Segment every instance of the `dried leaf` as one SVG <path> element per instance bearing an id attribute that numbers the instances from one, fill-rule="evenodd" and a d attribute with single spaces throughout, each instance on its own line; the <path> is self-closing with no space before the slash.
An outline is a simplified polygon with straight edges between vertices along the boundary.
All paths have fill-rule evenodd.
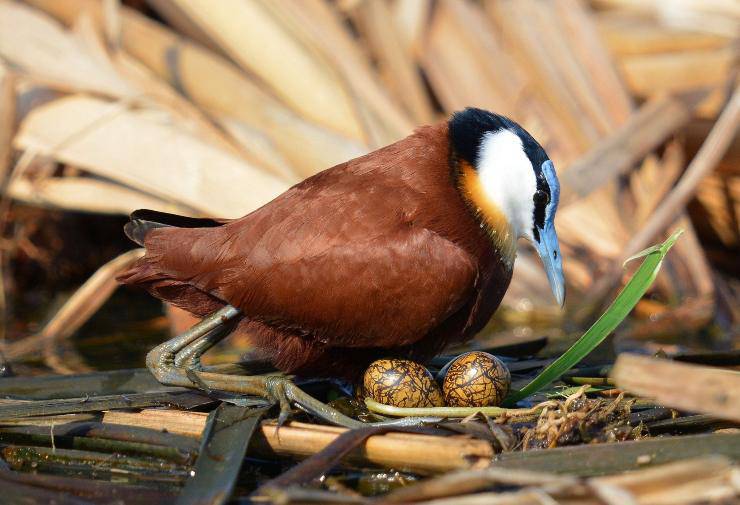
<path id="1" fill-rule="evenodd" d="M 132 110 L 124 103 L 112 103 L 90 97 L 75 96 L 57 100 L 33 110 L 22 124 L 15 140 L 16 147 L 52 157 L 58 161 L 80 167 L 99 175 L 188 207 L 204 214 L 227 217 L 238 217 L 264 204 L 288 188 L 288 184 L 206 143 L 182 130 L 166 112 L 158 110 Z"/>
<path id="2" fill-rule="evenodd" d="M 135 90 L 119 77 L 114 69 L 105 61 L 100 59 L 82 42 L 64 30 L 57 22 L 35 9 L 6 0 L 1 0 L 0 5 L 0 55 L 27 72 L 75 90 L 96 92 L 116 97 L 128 97 L 134 94 Z"/>

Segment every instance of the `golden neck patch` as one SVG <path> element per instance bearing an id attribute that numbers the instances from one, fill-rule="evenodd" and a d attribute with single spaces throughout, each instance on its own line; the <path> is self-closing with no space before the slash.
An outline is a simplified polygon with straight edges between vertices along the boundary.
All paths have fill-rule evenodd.
<path id="1" fill-rule="evenodd" d="M 512 228 L 504 212 L 493 202 L 486 195 L 477 173 L 469 163 L 461 160 L 457 163 L 459 168 L 457 183 L 460 191 L 469 206 L 475 213 L 482 227 L 486 229 L 492 241 L 501 253 L 503 259 L 512 265 L 516 255 L 516 242 Z"/>

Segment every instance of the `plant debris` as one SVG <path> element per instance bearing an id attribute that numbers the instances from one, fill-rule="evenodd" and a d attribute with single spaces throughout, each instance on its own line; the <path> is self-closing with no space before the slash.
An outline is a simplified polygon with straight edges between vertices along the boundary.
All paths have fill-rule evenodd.
<path id="1" fill-rule="evenodd" d="M 631 0 L 341 0 L 202 2 L 190 0 L 22 0 L 0 0 L 0 479 L 1 501 L 41 504 L 251 503 L 610 504 L 734 503 L 740 499 L 740 338 L 740 227 L 740 93 L 738 71 L 740 12 L 728 2 L 635 2 Z M 278 408 L 261 398 L 161 386 L 143 365 L 145 351 L 193 323 L 193 317 L 116 286 L 115 276 L 142 254 L 122 239 L 122 216 L 143 207 L 193 216 L 239 216 L 251 211 L 304 178 L 406 136 L 417 125 L 434 122 L 468 105 L 507 114 L 534 134 L 558 166 L 562 190 L 557 224 L 569 293 L 566 311 L 551 307 L 542 290 L 543 275 L 529 251 L 520 252 L 511 286 L 494 319 L 475 339 L 427 362 L 429 387 L 445 364 L 470 351 L 490 352 L 511 375 L 511 394 L 496 406 L 439 407 L 443 400 L 386 406 L 339 382 L 295 378 L 289 386 L 342 413 L 351 429 L 331 425 L 296 406 L 289 421 L 279 425 Z M 234 339 L 203 358 L 206 370 L 253 375 L 275 373 L 263 356 L 252 355 L 249 341 Z M 665 240 L 643 252 L 640 266 L 621 266 L 640 249 Z"/>

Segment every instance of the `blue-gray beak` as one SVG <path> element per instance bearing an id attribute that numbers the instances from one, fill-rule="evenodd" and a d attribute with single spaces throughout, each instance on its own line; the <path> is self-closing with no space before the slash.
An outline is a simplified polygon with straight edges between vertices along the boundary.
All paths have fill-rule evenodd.
<path id="1" fill-rule="evenodd" d="M 565 284 L 562 266 L 562 261 L 558 239 L 553 222 L 551 221 L 545 223 L 544 229 L 539 229 L 540 238 L 539 242 L 535 241 L 534 244 L 538 251 L 548 278 L 553 294 L 559 305 L 563 308 L 565 297 Z"/>

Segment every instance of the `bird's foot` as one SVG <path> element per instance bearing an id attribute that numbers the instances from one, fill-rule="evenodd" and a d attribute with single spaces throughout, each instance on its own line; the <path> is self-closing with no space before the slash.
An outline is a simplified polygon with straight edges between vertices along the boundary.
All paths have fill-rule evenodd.
<path id="1" fill-rule="evenodd" d="M 236 375 L 221 373 L 221 367 L 201 367 L 199 357 L 228 334 L 231 327 L 229 323 L 242 314 L 238 309 L 227 305 L 176 337 L 158 346 L 147 355 L 147 366 L 160 383 L 167 385 L 201 389 L 207 393 L 217 391 L 261 397 L 280 406 L 278 422 L 281 426 L 291 417 L 293 405 L 328 423 L 352 429 L 373 425 L 398 425 L 403 426 L 425 424 L 439 419 L 410 418 L 372 423 L 364 423 L 348 416 L 314 398 L 295 385 L 291 378 L 283 375 Z"/>
<path id="2" fill-rule="evenodd" d="M 266 390 L 273 402 L 278 404 L 280 408 L 280 412 L 278 418 L 278 425 L 279 427 L 286 423 L 293 414 L 291 402 L 286 393 L 285 383 L 288 382 L 292 383 L 288 378 L 276 376 L 272 376 L 267 379 L 265 386 Z"/>
<path id="3" fill-rule="evenodd" d="M 292 405 L 295 404 L 307 412 L 329 423 L 350 428 L 362 427 L 366 424 L 349 417 L 315 399 L 296 386 L 289 377 L 278 375 L 234 375 L 216 372 L 217 367 L 203 368 L 200 364 L 200 356 L 228 334 L 231 322 L 240 315 L 240 311 L 232 306 L 226 306 L 202 320 L 186 331 L 152 350 L 147 356 L 147 366 L 160 383 L 167 385 L 201 389 L 207 393 L 218 391 L 262 397 L 280 406 L 278 421 L 282 425 L 292 416 Z"/>

